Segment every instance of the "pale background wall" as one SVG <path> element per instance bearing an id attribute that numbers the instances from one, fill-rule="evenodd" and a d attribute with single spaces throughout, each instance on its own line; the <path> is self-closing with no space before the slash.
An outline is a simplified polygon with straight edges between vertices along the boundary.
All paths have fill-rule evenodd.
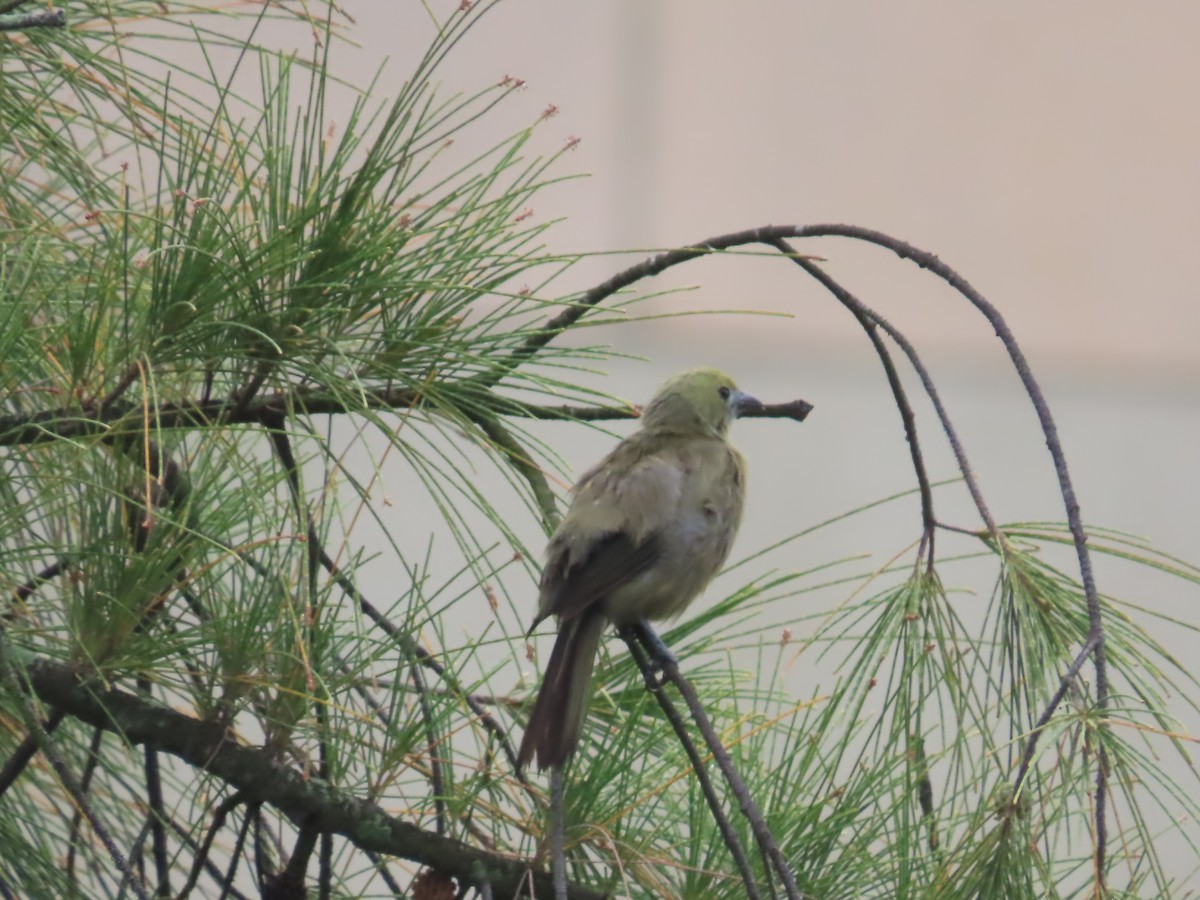
<path id="1" fill-rule="evenodd" d="M 566 216 L 548 238 L 554 250 L 643 250 L 633 255 L 593 258 L 568 273 L 560 289 L 587 287 L 656 248 L 691 243 L 715 234 L 768 223 L 846 222 L 879 228 L 939 254 L 1003 310 L 1049 395 L 1087 521 L 1136 532 L 1186 559 L 1200 559 L 1200 482 L 1195 473 L 1200 443 L 1200 302 L 1200 53 L 1200 5 L 1188 0 L 1144 5 L 1099 0 L 1034 3 L 695 2 L 506 0 L 479 23 L 441 72 L 447 89 L 471 91 L 511 74 L 529 85 L 478 131 L 480 146 L 531 122 L 550 103 L 560 112 L 540 126 L 534 147 L 551 154 L 573 135 L 583 140 L 558 171 L 591 173 L 538 197 L 533 214 L 544 221 Z M 736 434 L 753 467 L 748 515 L 734 557 L 913 484 L 900 424 L 871 349 L 848 316 L 788 263 L 726 258 L 697 262 L 654 281 L 653 289 L 696 285 L 697 290 L 649 301 L 639 312 L 738 307 L 792 314 L 795 318 L 698 318 L 588 331 L 585 337 L 648 361 L 618 360 L 594 384 L 641 402 L 665 374 L 692 364 L 719 364 L 767 401 L 805 397 L 817 406 L 808 423 L 740 422 Z M 1063 519 L 1053 474 L 1031 410 L 989 329 L 950 292 L 908 264 L 841 240 L 809 247 L 828 258 L 827 269 L 909 333 L 935 371 L 998 520 Z M 360 49 L 336 51 L 334 69 L 366 82 L 385 56 L 393 79 L 402 79 L 434 32 L 420 2 L 345 2 Z M 757 568 L 803 569 L 834 558 L 869 552 L 881 564 L 917 536 L 917 501 L 910 499 L 866 520 L 827 530 L 767 557 Z M 1194 624 L 1196 589 L 1100 560 L 1100 588 Z M 402 546 L 424 549 L 436 511 L 396 461 L 383 469 L 390 504 L 375 511 Z M 579 473 L 612 443 L 596 432 L 553 423 L 540 429 Z M 385 606 L 404 581 L 382 541 L 362 585 Z M 518 574 L 504 579 L 510 632 L 527 620 L 534 603 L 532 582 Z M 447 626 L 445 640 L 471 642 L 495 631 L 492 613 L 479 595 L 476 616 Z M 926 404 L 918 404 L 932 475 L 954 474 Z M 804 617 L 841 596 L 835 591 L 797 599 L 779 618 L 802 638 Z M 956 572 L 948 580 L 984 593 L 957 595 L 963 617 L 977 621 L 988 587 Z M 1195 634 L 1151 623 L 1155 634 L 1186 661 L 1194 655 Z M 441 535 L 430 563 L 433 583 L 460 567 L 450 540 Z M 805 660 L 790 671 L 796 693 L 806 696 L 827 673 Z M 938 512 L 953 523 L 975 524 L 961 497 L 947 493 Z M 535 525 L 513 514 L 532 547 L 541 544 Z M 363 518 L 354 543 L 370 545 L 372 525 Z M 445 17 L 456 3 L 436 2 L 434 12 Z M 481 469 L 482 486 L 501 483 Z"/>
<path id="2" fill-rule="evenodd" d="M 1200 115 L 1200 5 L 1184 0 L 1148 6 L 1113 2 L 905 3 L 758 3 L 507 0 L 480 21 L 441 73 L 447 90 L 472 90 L 510 73 L 529 83 L 482 131 L 481 141 L 526 124 L 551 103 L 561 111 L 541 126 L 534 145 L 549 154 L 573 135 L 583 140 L 559 168 L 592 176 L 556 187 L 534 203 L 537 218 L 569 217 L 550 232 L 556 250 L 670 247 L 755 224 L 842 221 L 883 229 L 941 255 L 1003 310 L 1050 396 L 1087 520 L 1136 532 L 1189 559 L 1199 557 L 1200 354 L 1194 349 L 1200 318 Z M 661 376 L 686 365 L 717 363 L 766 400 L 806 397 L 818 407 L 807 424 L 743 423 L 737 433 L 753 464 L 752 501 L 739 552 L 913 484 L 901 433 L 876 361 L 850 318 L 788 264 L 750 259 L 697 262 L 656 280 L 653 287 L 697 285 L 696 292 L 649 301 L 639 311 L 736 307 L 787 312 L 797 318 L 695 318 L 586 333 L 650 362 L 618 361 L 598 385 L 643 401 Z M 903 328 L 924 351 L 942 385 L 999 519 L 1063 518 L 1047 456 L 1027 403 L 987 326 L 941 285 L 900 260 L 838 240 L 810 245 L 828 258 L 828 269 Z M 369 74 L 386 55 L 400 78 L 434 32 L 421 3 L 348 3 L 362 50 L 341 60 Z M 861 550 L 891 553 L 915 526 L 913 505 L 871 530 L 822 538 L 774 564 L 784 568 Z M 1195 622 L 1195 592 L 1114 570 L 1102 584 Z M 606 438 L 547 425 L 578 472 L 604 450 Z M 563 286 L 586 287 L 643 255 L 594 258 L 567 275 Z M 934 476 L 953 473 L 931 420 L 923 423 Z"/>
<path id="3" fill-rule="evenodd" d="M 1031 350 L 1108 370 L 1117 362 L 1144 370 L 1170 364 L 1194 373 L 1198 362 L 1191 335 L 1200 321 L 1192 287 L 1200 277 L 1200 255 L 1192 249 L 1200 229 L 1200 116 L 1200 60 L 1194 51 L 1200 7 L 1190 1 L 1137 5 L 1110 2 L 955 4 L 643 2 L 566 3 L 549 0 L 508 0 L 486 16 L 443 72 L 450 88 L 476 87 L 511 72 L 530 84 L 509 119 L 518 125 L 552 102 L 562 110 L 543 135 L 550 150 L 571 134 L 584 139 L 568 165 L 593 176 L 540 203 L 538 213 L 571 216 L 556 232 L 561 246 L 593 249 L 661 246 L 766 222 L 847 221 L 879 227 L 936 250 L 1003 305 Z M 389 54 L 396 72 L 433 31 L 419 4 L 352 3 L 365 65 Z M 770 280 L 750 288 L 740 276 L 715 271 L 704 278 L 705 293 L 791 310 L 795 303 L 772 294 Z M 923 315 L 910 329 L 968 355 L 960 341 L 989 339 L 959 320 Z M 843 338 L 842 315 L 816 316 L 807 308 L 803 336 Z"/>

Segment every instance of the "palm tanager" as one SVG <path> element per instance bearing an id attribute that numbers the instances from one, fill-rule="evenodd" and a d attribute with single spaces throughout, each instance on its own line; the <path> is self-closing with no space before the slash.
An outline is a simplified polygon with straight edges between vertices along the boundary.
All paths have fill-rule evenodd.
<path id="1" fill-rule="evenodd" d="M 549 615 L 558 617 L 559 631 L 518 754 L 518 767 L 536 757 L 538 769 L 564 764 L 576 748 L 587 711 L 592 674 L 601 634 L 608 623 L 623 625 L 678 616 L 705 587 L 726 560 L 742 516 L 746 476 L 743 456 L 726 440 L 730 422 L 740 414 L 762 407 L 757 399 L 739 391 L 730 377 L 713 368 L 684 371 L 667 381 L 644 409 L 639 430 L 624 440 L 576 483 L 568 511 L 550 540 L 540 585 L 538 611 L 529 634 Z"/>

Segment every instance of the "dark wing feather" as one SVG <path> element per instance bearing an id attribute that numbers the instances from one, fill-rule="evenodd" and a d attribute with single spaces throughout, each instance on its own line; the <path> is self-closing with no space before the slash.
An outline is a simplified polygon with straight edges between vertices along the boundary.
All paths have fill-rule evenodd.
<path id="1" fill-rule="evenodd" d="M 598 539 L 585 558 L 571 561 L 567 552 L 556 552 L 544 571 L 541 585 L 542 599 L 538 621 L 550 615 L 558 615 L 565 623 L 586 611 L 617 588 L 631 581 L 652 567 L 661 557 L 661 542 L 653 533 L 636 544 L 624 532 L 611 532 Z"/>

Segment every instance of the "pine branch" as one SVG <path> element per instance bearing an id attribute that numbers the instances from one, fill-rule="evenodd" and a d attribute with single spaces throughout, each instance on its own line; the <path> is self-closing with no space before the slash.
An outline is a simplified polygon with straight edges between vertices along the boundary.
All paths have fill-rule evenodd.
<path id="1" fill-rule="evenodd" d="M 90 725 L 122 735 L 132 745 L 143 745 L 176 757 L 230 784 L 249 802 L 265 803 L 277 808 L 299 827 L 311 828 L 315 833 L 340 835 L 364 850 L 402 857 L 454 876 L 461 883 L 476 884 L 486 880 L 499 896 L 516 896 L 525 884 L 547 894 L 552 890 L 548 874 L 530 872 L 522 862 L 426 831 L 388 814 L 376 804 L 360 799 L 286 765 L 265 750 L 242 746 L 221 725 L 188 717 L 150 699 L 118 689 L 83 683 L 72 668 L 35 657 L 22 663 L 12 660 L 24 674 L 23 683 L 45 702 Z M 569 896 L 581 900 L 599 900 L 604 894 L 573 886 Z"/>

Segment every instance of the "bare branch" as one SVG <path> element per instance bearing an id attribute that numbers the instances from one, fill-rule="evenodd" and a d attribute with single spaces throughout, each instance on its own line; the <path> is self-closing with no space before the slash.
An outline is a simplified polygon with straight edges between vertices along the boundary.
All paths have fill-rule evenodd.
<path id="1" fill-rule="evenodd" d="M 28 13 L 12 15 L 0 15 L 0 32 L 15 31 L 37 28 L 54 28 L 65 27 L 65 10 L 44 10 Z"/>

